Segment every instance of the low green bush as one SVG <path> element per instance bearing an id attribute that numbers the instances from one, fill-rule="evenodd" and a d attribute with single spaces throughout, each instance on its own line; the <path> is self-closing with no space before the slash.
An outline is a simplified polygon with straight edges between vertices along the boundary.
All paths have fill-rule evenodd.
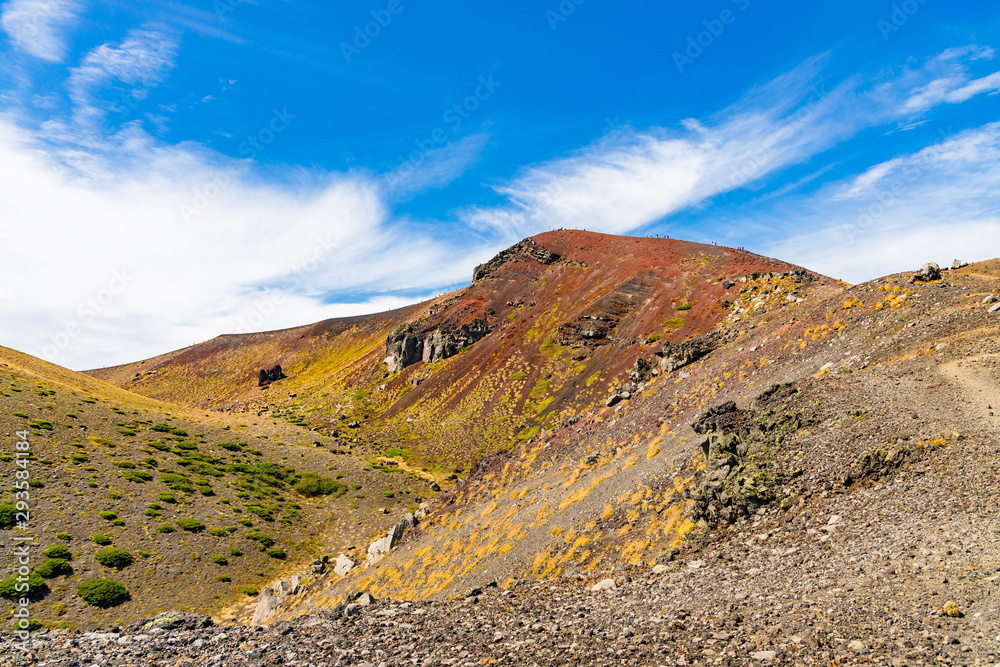
<path id="1" fill-rule="evenodd" d="M 130 597 L 127 588 L 119 582 L 110 579 L 96 578 L 84 581 L 77 588 L 77 593 L 79 597 L 89 604 L 103 608 L 112 607 L 122 603 Z"/>
<path id="2" fill-rule="evenodd" d="M 107 567 L 112 567 L 120 570 L 132 564 L 133 560 L 132 554 L 123 549 L 108 547 L 98 551 L 95 555 L 95 559 L 101 564 Z"/>
<path id="3" fill-rule="evenodd" d="M 68 560 L 72 560 L 72 556 L 69 550 L 65 545 L 59 544 L 54 544 L 45 548 L 42 552 L 42 556 L 49 558 L 59 558 Z"/>
<path id="4" fill-rule="evenodd" d="M 205 525 L 196 519 L 190 518 L 183 518 L 176 521 L 177 526 L 185 531 L 197 533 L 202 531 L 205 529 Z"/>
<path id="5" fill-rule="evenodd" d="M 101 534 L 95 534 L 92 538 L 93 542 L 99 545 L 110 545 L 113 541 L 105 535 Z"/>
<path id="6" fill-rule="evenodd" d="M 47 579 L 72 573 L 72 569 L 68 560 L 61 558 L 47 558 L 36 568 L 36 572 L 42 577 Z"/>
<path id="7" fill-rule="evenodd" d="M 18 576 L 16 575 L 0 581 L 0 596 L 12 600 L 16 600 L 22 597 L 27 597 L 30 599 L 38 599 L 43 595 L 47 588 L 45 581 L 37 572 L 31 572 L 26 581 L 18 581 Z M 27 591 L 23 590 L 26 583 Z"/>
<path id="8" fill-rule="evenodd" d="M 175 532 L 176 528 L 172 525 L 168 523 L 166 523 L 157 527 L 157 531 L 161 533 L 167 534 Z"/>
<path id="9" fill-rule="evenodd" d="M 286 553 L 282 548 L 278 547 L 272 547 L 274 548 L 267 549 L 266 553 L 269 557 L 282 560 L 286 558 Z"/>
<path id="10" fill-rule="evenodd" d="M 229 564 L 225 556 L 221 554 L 213 554 L 211 557 L 212 562 L 218 565 L 225 566 Z"/>

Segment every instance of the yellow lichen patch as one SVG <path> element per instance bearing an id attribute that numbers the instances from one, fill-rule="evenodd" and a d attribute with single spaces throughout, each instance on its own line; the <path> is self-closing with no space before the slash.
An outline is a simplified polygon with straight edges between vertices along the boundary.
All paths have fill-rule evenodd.
<path id="1" fill-rule="evenodd" d="M 565 529 L 561 528 L 556 527 L 558 528 L 553 528 L 550 532 L 551 536 L 554 537 L 559 537 L 562 533 L 563 535 L 564 530 Z"/>
<path id="2" fill-rule="evenodd" d="M 605 508 L 601 515 L 601 518 L 604 519 L 610 518 L 614 513 L 614 507 L 610 504 L 606 504 Z M 618 501 L 621 502 L 621 500 Z"/>
<path id="3" fill-rule="evenodd" d="M 495 501 L 491 501 L 487 507 L 481 512 L 480 516 L 484 518 L 490 515 L 496 510 L 498 506 Z"/>
<path id="4" fill-rule="evenodd" d="M 425 556 L 430 553 L 433 549 L 433 547 L 429 545 L 418 549 L 414 552 L 414 556 L 421 558 Z"/>
<path id="5" fill-rule="evenodd" d="M 658 437 L 651 441 L 648 448 L 646 455 L 647 459 L 651 459 L 655 457 L 660 451 L 659 445 L 663 439 Z"/>
<path id="6" fill-rule="evenodd" d="M 638 456 L 634 454 L 628 458 L 623 465 L 623 468 L 629 468 L 635 465 L 638 461 Z"/>

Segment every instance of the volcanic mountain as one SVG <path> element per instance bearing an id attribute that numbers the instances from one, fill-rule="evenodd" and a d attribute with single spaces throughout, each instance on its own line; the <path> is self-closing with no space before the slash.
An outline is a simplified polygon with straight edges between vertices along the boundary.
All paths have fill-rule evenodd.
<path id="1" fill-rule="evenodd" d="M 117 445 L 84 444 L 96 486 L 74 501 L 120 507 L 124 488 L 133 507 L 147 499 L 116 477 L 153 456 L 157 471 L 141 489 L 167 493 L 162 470 L 209 482 L 215 496 L 177 493 L 179 512 L 225 530 L 229 517 L 253 515 L 253 531 L 276 533 L 293 557 L 250 578 L 259 599 L 219 586 L 216 600 L 161 605 L 269 626 L 266 636 L 243 630 L 185 629 L 174 641 L 155 639 L 147 659 L 211 661 L 221 651 L 240 663 L 256 664 L 259 641 L 300 664 L 471 664 L 480 660 L 513 664 L 669 664 L 989 662 L 1000 640 L 1000 522 L 995 497 L 1000 479 L 1000 260 L 897 274 L 854 286 L 744 251 L 672 240 L 557 231 L 525 239 L 474 270 L 469 287 L 405 309 L 273 332 L 225 336 L 156 358 L 60 380 L 75 409 L 114 395 L 121 425 L 96 417 L 88 423 Z M 65 371 L 18 362 L 6 401 L 36 424 L 49 413 L 54 431 L 71 433 L 70 407 L 24 400 L 31 381 L 43 391 Z M 48 430 L 31 427 L 38 450 L 58 474 L 74 473 L 73 449 L 56 449 Z M 155 552 L 165 567 L 224 546 L 189 537 Z M 123 619 L 137 619 L 156 606 L 143 591 L 113 609 Z M 61 601 L 86 609 L 71 593 L 85 569 L 49 584 Z M 130 519 L 115 542 L 145 544 Z M 109 655 L 131 659 L 107 641 L 80 656 Z M 71 655 L 58 636 L 43 640 L 53 655 Z M 72 624 L 93 626 L 108 617 L 80 613 Z M 324 479 L 342 492 L 306 496 Z M 54 543 L 55 524 L 43 528 L 40 540 Z M 55 605 L 43 607 L 47 623 L 58 622 Z M 169 428 L 200 433 L 199 437 L 171 435 Z M 237 524 L 231 540 L 251 540 Z M 185 440 L 210 460 L 192 458 Z M 250 450 L 284 470 L 260 465 Z M 81 512 L 81 533 L 93 529 Z M 210 480 L 203 464 L 222 474 Z"/>

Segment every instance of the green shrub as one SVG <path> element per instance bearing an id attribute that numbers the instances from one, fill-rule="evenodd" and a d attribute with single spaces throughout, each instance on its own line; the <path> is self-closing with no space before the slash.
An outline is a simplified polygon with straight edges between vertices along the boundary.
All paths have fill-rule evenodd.
<path id="1" fill-rule="evenodd" d="M 196 489 L 189 479 L 183 475 L 176 473 L 168 472 L 162 474 L 160 479 L 170 489 L 187 493 L 193 492 Z"/>
<path id="2" fill-rule="evenodd" d="M 177 526 L 185 531 L 197 533 L 202 531 L 205 529 L 205 525 L 196 519 L 190 518 L 183 518 L 176 521 Z"/>
<path id="3" fill-rule="evenodd" d="M 137 555 L 145 559 L 150 557 L 152 555 L 151 554 L 143 550 L 137 550 Z"/>
<path id="4" fill-rule="evenodd" d="M 286 553 L 282 548 L 278 547 L 272 547 L 274 548 L 267 549 L 266 553 L 269 557 L 282 560 L 286 558 Z"/>
<path id="5" fill-rule="evenodd" d="M 113 525 L 117 527 L 123 527 L 125 526 L 125 522 L 120 519 L 116 519 L 111 521 L 111 525 Z"/>
<path id="6" fill-rule="evenodd" d="M 225 583 L 231 582 L 231 578 L 227 575 L 218 575 L 220 576 L 216 579 L 219 581 Z"/>
<path id="7" fill-rule="evenodd" d="M 108 493 L 110 499 L 117 500 L 122 498 L 122 494 L 115 492 L 109 492 L 109 495 Z"/>
<path id="8" fill-rule="evenodd" d="M 135 462 L 131 461 L 118 461 L 113 463 L 114 466 L 119 468 L 126 469 L 134 469 L 138 466 Z"/>
<path id="9" fill-rule="evenodd" d="M 0 582 L 0 596 L 8 599 L 15 600 L 21 597 L 27 597 L 30 599 L 37 599 L 43 596 L 47 588 L 45 581 L 37 572 L 30 572 L 27 582 L 19 582 L 17 575 L 7 578 Z M 20 590 L 25 584 L 28 586 L 28 591 Z"/>
<path id="10" fill-rule="evenodd" d="M 72 537 L 69 533 L 65 532 L 61 532 L 56 534 L 56 537 L 61 540 L 66 541 L 71 541 Z"/>
<path id="11" fill-rule="evenodd" d="M 158 462 L 156 458 L 149 456 L 151 457 L 145 457 L 140 461 L 141 465 L 147 467 L 154 468 L 158 467 Z"/>
<path id="12" fill-rule="evenodd" d="M 46 558 L 39 567 L 35 570 L 40 576 L 47 579 L 73 572 L 68 560 L 61 558 Z"/>
<path id="13" fill-rule="evenodd" d="M 77 588 L 77 593 L 81 599 L 92 605 L 104 608 L 112 607 L 122 603 L 129 598 L 128 590 L 121 583 L 108 579 L 97 578 L 84 581 Z"/>
<path id="14" fill-rule="evenodd" d="M 153 477 L 149 472 L 141 470 L 134 471 L 128 471 L 122 474 L 124 480 L 141 484 L 153 479 Z"/>
<path id="15" fill-rule="evenodd" d="M 203 485 L 198 487 L 199 492 L 204 496 L 214 496 L 214 491 L 211 487 L 206 485 Z"/>
<path id="16" fill-rule="evenodd" d="M 59 544 L 55 544 L 49 546 L 42 551 L 42 556 L 49 558 L 59 558 L 68 560 L 72 560 L 72 556 L 69 550 L 65 545 Z"/>
<path id="17" fill-rule="evenodd" d="M 272 537 L 263 532 L 258 530 L 259 531 L 253 531 L 247 534 L 245 538 L 259 543 L 262 549 L 266 549 L 274 545 L 274 541 Z"/>
<path id="18" fill-rule="evenodd" d="M 679 311 L 684 311 L 689 310 L 692 308 L 692 304 L 688 304 L 686 303 L 678 306 L 677 309 Z"/>
<path id="19" fill-rule="evenodd" d="M 101 564 L 107 567 L 112 567 L 119 570 L 131 565 L 134 559 L 132 555 L 128 551 L 118 548 L 108 547 L 98 551 L 95 555 L 95 559 Z"/>
<path id="20" fill-rule="evenodd" d="M 110 545 L 113 541 L 105 535 L 101 534 L 96 534 L 91 538 L 96 544 L 101 545 Z"/>
<path id="21" fill-rule="evenodd" d="M 75 453 L 70 456 L 71 461 L 75 464 L 80 464 L 88 461 L 89 459 L 88 455 L 84 453 Z"/>
<path id="22" fill-rule="evenodd" d="M 196 443 L 185 440 L 181 440 L 176 443 L 176 448 L 185 451 L 198 451 L 198 447 Z"/>
<path id="23" fill-rule="evenodd" d="M 101 519 L 108 520 L 108 521 L 113 520 L 117 518 L 117 513 L 110 511 L 102 511 L 99 515 Z"/>
<path id="24" fill-rule="evenodd" d="M 162 509 L 162 506 L 155 502 L 152 502 L 147 505 L 148 508 L 154 510 L 158 510 Z"/>
<path id="25" fill-rule="evenodd" d="M 40 430 L 54 430 L 51 422 L 44 420 L 29 420 L 27 426 L 30 428 Z"/>
<path id="26" fill-rule="evenodd" d="M 16 505 L 9 503 L 2 503 L 0 506 L 0 528 L 9 528 L 15 525 L 17 522 L 16 518 L 17 512 Z"/>
<path id="27" fill-rule="evenodd" d="M 239 548 L 230 546 L 228 550 L 229 554 L 234 557 L 239 557 L 243 555 L 243 553 Z"/>
<path id="28" fill-rule="evenodd" d="M 211 557 L 212 562 L 219 565 L 223 566 L 227 566 L 229 564 L 227 558 L 222 554 L 213 554 Z"/>
<path id="29" fill-rule="evenodd" d="M 307 473 L 302 476 L 299 482 L 295 484 L 294 490 L 301 495 L 309 497 L 324 496 L 346 491 L 346 487 L 331 479 L 320 476 L 314 473 Z"/>
<path id="30" fill-rule="evenodd" d="M 242 451 L 243 447 L 238 444 L 230 442 L 223 442 L 225 443 L 220 443 L 220 447 L 228 451 L 237 452 Z"/>
<path id="31" fill-rule="evenodd" d="M 265 521 L 269 522 L 273 521 L 273 514 L 271 509 L 258 504 L 250 504 L 245 508 L 250 512 L 256 515 Z"/>
<path id="32" fill-rule="evenodd" d="M 173 494 L 166 492 L 162 492 L 157 496 L 160 501 L 172 504 L 177 503 L 176 498 Z"/>
<path id="33" fill-rule="evenodd" d="M 216 527 L 210 527 L 207 532 L 211 535 L 218 537 L 225 537 L 229 535 L 228 531 L 224 528 Z"/>
<path id="34" fill-rule="evenodd" d="M 242 518 L 236 521 L 238 523 L 247 527 L 253 527 L 253 524 L 251 520 L 247 518 Z"/>
<path id="35" fill-rule="evenodd" d="M 244 585 L 241 590 L 245 595 L 250 596 L 259 596 L 259 591 L 255 586 L 249 585 Z"/>
<path id="36" fill-rule="evenodd" d="M 165 523 L 157 527 L 157 531 L 161 533 L 167 534 L 175 532 L 175 527 L 169 523 Z"/>
<path id="37" fill-rule="evenodd" d="M 144 511 L 144 515 L 150 517 L 157 517 L 161 515 L 160 512 L 157 511 L 151 508 Z"/>

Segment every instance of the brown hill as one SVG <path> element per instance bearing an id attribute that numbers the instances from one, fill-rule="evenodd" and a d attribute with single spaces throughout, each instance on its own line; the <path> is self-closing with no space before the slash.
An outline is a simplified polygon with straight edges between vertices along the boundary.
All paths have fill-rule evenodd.
<path id="1" fill-rule="evenodd" d="M 644 346 L 681 341 L 713 331 L 730 312 L 726 306 L 735 299 L 734 284 L 740 278 L 782 273 L 783 289 L 803 294 L 835 285 L 830 279 L 812 275 L 798 267 L 743 251 L 667 239 L 618 237 L 579 231 L 557 231 L 528 238 L 477 269 L 474 282 L 466 288 L 420 305 L 372 316 L 325 321 L 311 326 L 267 333 L 225 337 L 139 363 L 89 372 L 131 391 L 185 405 L 281 416 L 322 431 L 331 430 L 358 439 L 379 452 L 391 451 L 426 469 L 467 471 L 481 454 L 510 447 L 605 401 Z M 279 364 L 289 377 L 263 390 L 257 387 L 258 371 Z M 390 354 L 386 341 L 395 330 L 397 351 L 409 343 L 408 358 L 382 363 Z"/>

